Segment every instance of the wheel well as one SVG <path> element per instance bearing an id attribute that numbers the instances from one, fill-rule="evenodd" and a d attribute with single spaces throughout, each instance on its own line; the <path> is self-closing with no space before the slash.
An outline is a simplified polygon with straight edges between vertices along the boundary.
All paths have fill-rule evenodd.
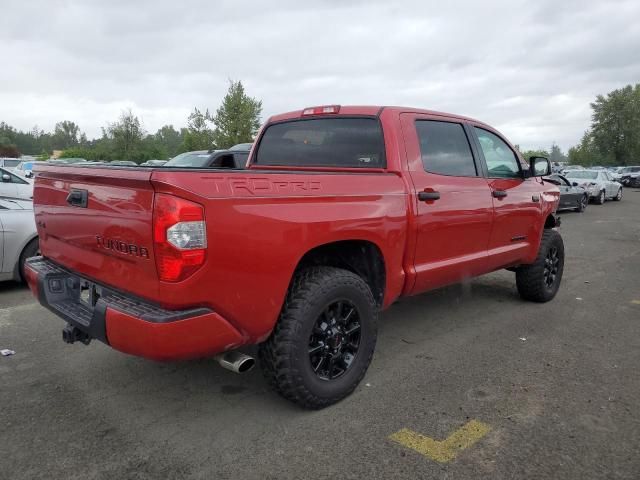
<path id="1" fill-rule="evenodd" d="M 559 226 L 559 222 L 555 215 L 551 214 L 549 215 L 548 215 L 545 221 L 544 228 L 545 229 L 551 229 L 555 227 Z"/>
<path id="2" fill-rule="evenodd" d="M 18 259 L 14 268 L 13 276 L 16 281 L 25 281 L 21 276 L 21 262 L 23 255 L 28 248 L 35 242 L 39 240 L 39 237 L 36 235 L 27 242 L 23 247 L 19 254 Z"/>
<path id="3" fill-rule="evenodd" d="M 306 267 L 323 265 L 346 269 L 362 277 L 369 286 L 378 305 L 382 306 L 386 282 L 386 273 L 383 255 L 378 247 L 372 242 L 361 240 L 347 240 L 321 245 L 311 250 L 304 255 L 298 264 L 296 272 Z"/>

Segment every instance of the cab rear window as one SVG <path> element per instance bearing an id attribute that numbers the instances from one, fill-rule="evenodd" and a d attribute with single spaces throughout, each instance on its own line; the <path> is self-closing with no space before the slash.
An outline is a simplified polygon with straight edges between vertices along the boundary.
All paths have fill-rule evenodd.
<path id="1" fill-rule="evenodd" d="M 254 163 L 261 165 L 278 166 L 322 167 L 375 168 L 385 167 L 384 145 L 382 132 L 379 121 L 373 118 L 324 118 L 320 119 L 297 120 L 275 124 L 268 127 L 263 135 L 259 145 Z"/>

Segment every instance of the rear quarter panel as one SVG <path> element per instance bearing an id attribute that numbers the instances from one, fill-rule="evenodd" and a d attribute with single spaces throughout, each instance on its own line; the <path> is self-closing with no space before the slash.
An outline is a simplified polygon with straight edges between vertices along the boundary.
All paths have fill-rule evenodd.
<path id="1" fill-rule="evenodd" d="M 234 173 L 202 172 L 171 172 L 155 170 L 151 180 L 157 192 L 169 193 L 204 204 L 207 226 L 208 251 L 205 266 L 181 284 L 160 283 L 159 296 L 165 304 L 176 307 L 197 304 L 209 306 L 226 318 L 247 337 L 247 341 L 260 341 L 268 336 L 276 321 L 295 268 L 306 252 L 321 245 L 342 240 L 367 240 L 377 245 L 384 256 L 386 272 L 385 306 L 402 292 L 404 277 L 402 262 L 406 244 L 407 199 L 403 180 L 394 173 L 272 173 L 246 171 Z"/>

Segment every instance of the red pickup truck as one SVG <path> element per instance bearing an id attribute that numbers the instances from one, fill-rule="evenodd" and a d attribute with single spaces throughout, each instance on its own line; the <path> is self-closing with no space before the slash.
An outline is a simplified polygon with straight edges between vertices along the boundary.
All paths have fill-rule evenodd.
<path id="1" fill-rule="evenodd" d="M 555 214 L 559 199 L 558 187 L 540 178 L 549 173 L 549 161 L 533 157 L 527 165 L 503 135 L 484 123 L 460 116 L 410 108 L 330 105 L 272 116 L 261 129 L 244 169 L 211 169 L 59 165 L 38 167 L 33 200 L 42 256 L 28 260 L 24 274 L 40 303 L 68 322 L 62 334 L 66 342 L 99 340 L 123 352 L 161 361 L 217 355 L 222 364 L 239 372 L 251 367 L 253 359 L 235 350 L 248 344 L 259 344 L 258 357 L 268 382 L 283 396 L 307 408 L 323 408 L 351 394 L 366 372 L 376 344 L 378 312 L 399 299 L 504 268 L 514 271 L 518 290 L 524 299 L 545 303 L 556 295 L 563 274 L 564 249 Z"/>

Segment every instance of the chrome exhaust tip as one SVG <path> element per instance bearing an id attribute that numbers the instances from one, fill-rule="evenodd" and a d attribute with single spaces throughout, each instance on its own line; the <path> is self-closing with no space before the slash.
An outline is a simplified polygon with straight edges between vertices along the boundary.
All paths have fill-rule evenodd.
<path id="1" fill-rule="evenodd" d="M 252 357 L 237 351 L 231 351 L 216 356 L 215 359 L 222 367 L 235 373 L 245 373 L 251 370 L 255 365 L 255 359 Z"/>

